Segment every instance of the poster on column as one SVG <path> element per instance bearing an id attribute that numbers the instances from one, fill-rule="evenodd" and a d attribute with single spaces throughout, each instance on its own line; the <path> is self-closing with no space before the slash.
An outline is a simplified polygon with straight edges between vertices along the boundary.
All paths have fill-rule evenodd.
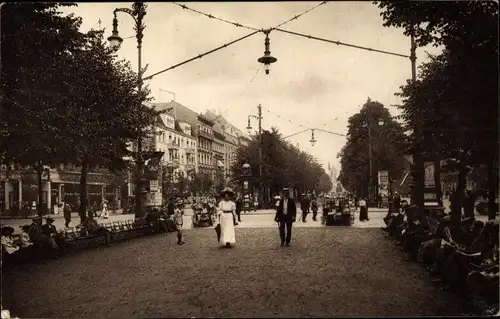
<path id="1" fill-rule="evenodd" d="M 388 197 L 389 187 L 389 172 L 387 171 L 378 171 L 378 183 L 379 193 L 383 198 L 387 198 Z"/>
<path id="2" fill-rule="evenodd" d="M 435 168 L 434 163 L 435 162 L 425 162 L 424 165 L 425 172 L 424 177 L 425 187 L 428 188 L 432 188 L 436 186 L 434 175 Z"/>

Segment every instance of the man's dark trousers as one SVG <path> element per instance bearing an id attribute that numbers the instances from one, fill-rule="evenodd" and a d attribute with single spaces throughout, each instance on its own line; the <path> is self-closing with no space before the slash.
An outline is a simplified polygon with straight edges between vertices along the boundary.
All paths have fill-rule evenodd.
<path id="1" fill-rule="evenodd" d="M 291 239 L 293 220 L 292 222 L 292 217 L 288 215 L 284 215 L 283 217 L 282 215 L 279 221 L 279 231 L 282 245 L 283 243 L 290 244 Z M 285 227 L 286 229 L 286 234 L 285 231 Z"/>

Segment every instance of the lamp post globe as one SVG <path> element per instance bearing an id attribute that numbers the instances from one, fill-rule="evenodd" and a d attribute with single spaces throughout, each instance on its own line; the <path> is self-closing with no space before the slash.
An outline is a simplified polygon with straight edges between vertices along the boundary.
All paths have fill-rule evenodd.
<path id="1" fill-rule="evenodd" d="M 120 47 L 120 46 L 123 41 L 123 39 L 117 34 L 112 34 L 108 39 L 110 46 L 114 51 L 117 51 Z"/>
<path id="2" fill-rule="evenodd" d="M 378 123 L 379 126 L 381 126 L 385 125 L 385 122 L 383 120 L 379 120 Z"/>
<path id="3" fill-rule="evenodd" d="M 276 58 L 269 54 L 271 53 L 266 53 L 266 54 L 258 59 L 258 62 L 264 64 L 264 69 L 266 74 L 269 74 L 270 70 L 270 64 L 273 63 L 277 62 L 277 58 Z"/>

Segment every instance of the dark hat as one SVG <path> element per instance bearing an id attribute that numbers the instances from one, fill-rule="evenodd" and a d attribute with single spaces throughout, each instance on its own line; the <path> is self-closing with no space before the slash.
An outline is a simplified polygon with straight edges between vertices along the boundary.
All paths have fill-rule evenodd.
<path id="1" fill-rule="evenodd" d="M 33 216 L 32 221 L 37 221 L 42 219 L 42 217 L 38 216 L 34 217 Z"/>
<path id="2" fill-rule="evenodd" d="M 10 226 L 5 226 L 3 227 L 2 228 L 2 234 L 8 231 L 10 231 L 12 233 L 14 232 L 14 228 Z"/>
<path id="3" fill-rule="evenodd" d="M 54 222 L 55 220 L 51 217 L 47 217 L 46 220 L 48 222 Z"/>
<path id="4" fill-rule="evenodd" d="M 230 194 L 228 195 L 234 196 L 235 194 L 233 190 L 231 188 L 227 187 L 222 190 L 221 195 Z"/>

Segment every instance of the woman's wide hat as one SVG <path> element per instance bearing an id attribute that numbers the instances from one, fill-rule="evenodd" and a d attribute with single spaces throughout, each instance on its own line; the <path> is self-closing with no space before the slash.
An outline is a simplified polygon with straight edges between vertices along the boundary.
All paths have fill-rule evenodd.
<path id="1" fill-rule="evenodd" d="M 221 195 L 229 194 L 230 196 L 234 196 L 235 194 L 235 193 L 231 188 L 227 187 L 223 189 L 221 193 Z"/>

